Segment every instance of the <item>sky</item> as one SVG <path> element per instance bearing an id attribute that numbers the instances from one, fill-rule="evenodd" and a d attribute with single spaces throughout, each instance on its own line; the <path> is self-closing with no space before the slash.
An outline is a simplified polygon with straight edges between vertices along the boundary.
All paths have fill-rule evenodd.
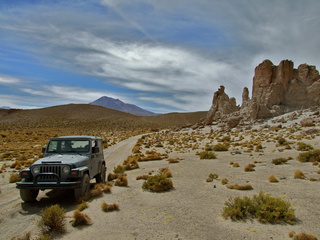
<path id="1" fill-rule="evenodd" d="M 248 87 L 251 94 L 254 68 L 265 59 L 270 59 L 276 66 L 284 59 L 293 60 L 295 68 L 304 63 L 320 68 L 320 0 L 314 0 L 149 0 L 0 0 L 0 106 L 27 109 L 38 108 L 75 103 L 90 103 L 103 96 L 112 97 L 156 113 L 208 111 L 211 106 L 214 92 L 223 84 L 229 97 L 234 97 L 240 105 L 243 88 Z"/>

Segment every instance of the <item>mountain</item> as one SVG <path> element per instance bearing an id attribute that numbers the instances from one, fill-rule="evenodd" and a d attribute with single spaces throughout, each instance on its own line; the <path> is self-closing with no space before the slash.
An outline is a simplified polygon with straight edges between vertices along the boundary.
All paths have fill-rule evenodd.
<path id="1" fill-rule="evenodd" d="M 138 116 L 153 116 L 158 115 L 154 113 L 143 109 L 135 105 L 125 103 L 118 99 L 111 98 L 111 97 L 104 96 L 90 103 L 92 105 L 101 106 L 107 108 L 116 110 L 132 114 Z"/>

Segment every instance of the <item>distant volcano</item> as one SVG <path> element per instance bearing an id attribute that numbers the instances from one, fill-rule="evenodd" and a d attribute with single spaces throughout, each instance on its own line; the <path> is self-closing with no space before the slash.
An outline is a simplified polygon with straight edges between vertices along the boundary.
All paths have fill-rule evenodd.
<path id="1" fill-rule="evenodd" d="M 154 113 L 143 109 L 135 105 L 125 103 L 118 99 L 111 98 L 106 96 L 104 96 L 90 103 L 92 105 L 102 106 L 103 107 L 120 111 L 128 113 L 139 116 L 153 116 L 158 115 Z"/>

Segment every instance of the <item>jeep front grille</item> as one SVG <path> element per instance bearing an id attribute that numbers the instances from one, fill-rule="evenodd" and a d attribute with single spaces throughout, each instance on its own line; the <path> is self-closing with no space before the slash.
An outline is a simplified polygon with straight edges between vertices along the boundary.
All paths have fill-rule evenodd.
<path id="1" fill-rule="evenodd" d="M 61 175 L 61 166 L 57 166 L 51 165 L 52 166 L 48 165 L 50 166 L 41 166 L 40 169 L 40 173 L 54 173 L 58 175 L 60 179 Z M 56 179 L 56 177 L 54 176 L 47 175 L 45 176 L 40 176 L 38 180 L 39 181 L 55 181 Z"/>

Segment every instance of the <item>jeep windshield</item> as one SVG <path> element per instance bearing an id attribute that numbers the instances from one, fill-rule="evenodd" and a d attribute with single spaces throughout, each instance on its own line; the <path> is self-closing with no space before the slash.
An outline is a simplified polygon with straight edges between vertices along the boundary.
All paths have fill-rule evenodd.
<path id="1" fill-rule="evenodd" d="M 48 143 L 47 152 L 50 153 L 85 153 L 89 152 L 90 148 L 90 141 L 88 140 L 68 140 L 64 139 L 62 140 L 52 140 Z"/>

